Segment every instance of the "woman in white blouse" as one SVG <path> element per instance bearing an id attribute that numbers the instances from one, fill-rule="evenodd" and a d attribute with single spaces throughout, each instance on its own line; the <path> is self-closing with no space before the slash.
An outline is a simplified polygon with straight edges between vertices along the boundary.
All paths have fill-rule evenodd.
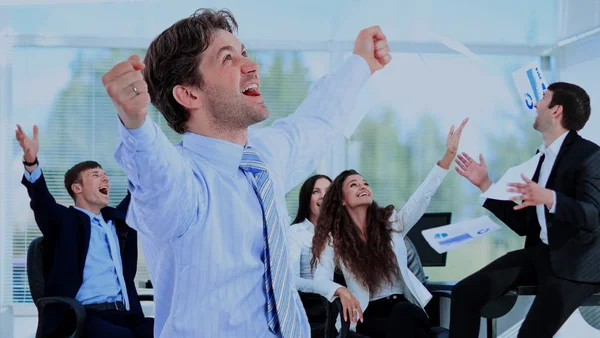
<path id="1" fill-rule="evenodd" d="M 315 295 L 312 283 L 313 275 L 313 271 L 311 271 L 310 262 L 312 257 L 311 246 L 314 233 L 314 226 L 319 216 L 319 209 L 328 187 L 331 183 L 331 179 L 327 176 L 323 175 L 314 175 L 306 180 L 301 187 L 299 194 L 299 204 L 295 219 L 289 229 L 289 251 L 292 268 L 294 274 L 296 287 L 300 294 L 301 299 L 308 316 L 311 323 L 324 323 L 326 314 L 324 306 L 319 295 Z"/>
<path id="2" fill-rule="evenodd" d="M 432 296 L 407 267 L 407 253 L 404 238 L 412 227 L 421 218 L 429 204 L 432 196 L 444 179 L 457 152 L 461 133 L 468 119 L 465 119 L 457 130 L 452 125 L 446 141 L 447 151 L 399 212 L 391 205 L 384 208 L 378 206 L 373 199 L 373 194 L 366 180 L 354 170 L 346 170 L 336 177 L 324 198 L 312 245 L 313 258 L 311 264 L 316 267 L 313 285 L 315 291 L 331 301 L 339 296 L 344 307 L 343 318 L 351 321 L 351 329 L 370 337 L 389 337 L 418 338 L 430 336 L 430 325 L 424 307 Z M 336 266 L 343 273 L 347 288 L 332 282 Z"/>

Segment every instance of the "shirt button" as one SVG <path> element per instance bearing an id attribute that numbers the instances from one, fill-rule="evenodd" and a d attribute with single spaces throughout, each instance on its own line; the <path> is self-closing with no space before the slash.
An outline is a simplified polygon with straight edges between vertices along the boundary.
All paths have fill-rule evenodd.
<path id="1" fill-rule="evenodd" d="M 547 223 L 547 228 L 548 228 L 552 227 L 552 223 L 550 222 Z"/>

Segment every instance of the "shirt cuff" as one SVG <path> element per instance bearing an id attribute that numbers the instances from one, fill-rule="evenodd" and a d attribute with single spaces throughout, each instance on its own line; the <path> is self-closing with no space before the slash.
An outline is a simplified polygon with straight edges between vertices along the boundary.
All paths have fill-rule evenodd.
<path id="1" fill-rule="evenodd" d="M 449 171 L 449 169 L 445 169 L 441 167 L 436 163 L 434 166 L 434 167 L 431 172 L 432 173 L 433 173 L 436 175 L 442 176 L 440 175 L 446 176 Z"/>
<path id="2" fill-rule="evenodd" d="M 127 129 L 124 124 L 120 120 L 119 127 L 119 133 L 121 140 L 126 147 L 131 149 L 140 150 L 145 150 L 149 148 L 153 144 L 157 137 L 157 133 L 156 126 L 153 122 L 151 118 L 147 116 L 144 122 L 140 127 L 133 129 Z"/>
<path id="3" fill-rule="evenodd" d="M 550 209 L 549 208 L 549 213 L 555 213 L 556 209 L 556 205 L 557 199 L 556 192 L 552 190 L 553 198 L 553 203 Z"/>
<path id="4" fill-rule="evenodd" d="M 485 192 L 482 192 L 479 196 L 479 198 L 481 206 L 483 206 L 483 205 L 487 199 L 488 198 L 484 196 Z M 495 184 L 496 183 L 492 183 L 488 189 L 487 188 L 486 192 L 493 188 Z"/>
<path id="5" fill-rule="evenodd" d="M 35 183 L 40 177 L 42 172 L 41 171 L 41 167 L 38 165 L 34 170 L 34 171 L 30 173 L 25 169 L 24 171 L 24 175 L 27 180 L 31 183 Z"/>

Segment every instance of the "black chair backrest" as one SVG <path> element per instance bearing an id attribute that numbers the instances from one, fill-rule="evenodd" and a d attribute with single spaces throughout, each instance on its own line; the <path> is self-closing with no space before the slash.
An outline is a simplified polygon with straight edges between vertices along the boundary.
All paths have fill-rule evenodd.
<path id="1" fill-rule="evenodd" d="M 43 237 L 37 237 L 29 245 L 27 255 L 27 273 L 31 296 L 34 302 L 43 297 L 44 295 L 45 278 L 44 261 L 44 244 Z"/>
<path id="2" fill-rule="evenodd" d="M 421 262 L 423 267 L 446 266 L 447 253 L 440 254 L 435 251 L 425 240 L 421 233 L 424 230 L 450 224 L 451 222 L 451 212 L 444 212 L 442 213 L 425 213 L 422 217 L 410 231 L 407 236 L 412 242 L 418 253 Z"/>
<path id="3" fill-rule="evenodd" d="M 427 280 L 423 268 L 423 266 L 416 248 L 412 242 L 408 237 L 405 237 L 405 243 L 407 250 L 407 262 L 408 268 L 417 278 L 422 284 L 425 284 Z"/>

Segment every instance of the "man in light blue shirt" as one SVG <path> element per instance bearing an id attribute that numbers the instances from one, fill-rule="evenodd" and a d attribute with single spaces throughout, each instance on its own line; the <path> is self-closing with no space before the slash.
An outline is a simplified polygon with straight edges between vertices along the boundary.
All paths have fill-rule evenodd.
<path id="1" fill-rule="evenodd" d="M 118 64 L 103 77 L 103 82 L 118 111 L 120 121 L 120 141 L 114 156 L 129 178 L 132 199 L 127 222 L 139 232 L 154 285 L 156 310 L 155 337 L 310 337 L 310 328 L 289 271 L 285 234 L 288 217 L 284 198 L 286 193 L 312 172 L 343 129 L 344 113 L 350 113 L 361 88 L 372 73 L 384 67 L 391 59 L 386 39 L 378 26 L 361 31 L 355 43 L 354 53 L 338 71 L 320 80 L 313 88 L 296 113 L 275 122 L 271 127 L 249 132 L 247 127 L 266 119 L 269 114 L 261 95 L 257 64 L 248 58 L 244 47 L 234 35 L 238 25 L 229 11 L 200 10 L 190 17 L 179 21 L 159 35 L 149 46 L 144 63 L 136 55 Z M 183 141 L 174 147 L 146 113 L 151 99 L 171 128 L 183 135 Z"/>
<path id="2" fill-rule="evenodd" d="M 137 266 L 137 233 L 125 224 L 125 215 L 130 199 L 129 195 L 115 208 L 108 207 L 110 184 L 107 175 L 97 162 L 89 161 L 78 163 L 66 172 L 64 181 L 66 189 L 75 202 L 75 206 L 68 208 L 56 202 L 50 193 L 39 165 L 37 155 L 39 147 L 38 128 L 34 125 L 34 136 L 30 139 L 18 125 L 15 137 L 24 151 L 24 174 L 22 182 L 27 189 L 37 224 L 43 235 L 43 256 L 49 260 L 45 262 L 48 271 L 44 276 L 44 297 L 59 296 L 73 298 L 82 303 L 86 310 L 86 321 L 83 327 L 85 337 L 138 338 L 152 337 L 153 321 L 144 317 L 134 283 Z M 69 336 L 75 325 L 69 312 L 57 305 L 45 307 L 43 330 L 44 336 Z"/>

